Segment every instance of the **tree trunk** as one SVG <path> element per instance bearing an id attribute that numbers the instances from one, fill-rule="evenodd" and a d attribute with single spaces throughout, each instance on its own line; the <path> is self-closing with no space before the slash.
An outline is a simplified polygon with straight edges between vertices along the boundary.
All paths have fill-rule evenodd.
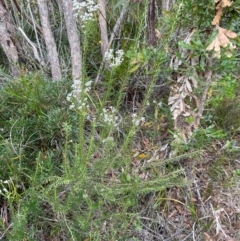
<path id="1" fill-rule="evenodd" d="M 72 72 L 72 76 L 73 80 L 79 79 L 80 81 L 82 78 L 82 57 L 81 48 L 76 22 L 73 13 L 73 4 L 72 0 L 62 0 L 62 4 L 63 8 L 65 22 L 67 30 L 67 33 L 71 51 Z"/>
<path id="2" fill-rule="evenodd" d="M 62 78 L 61 74 L 61 70 L 60 68 L 58 54 L 56 45 L 51 28 L 51 27 L 48 14 L 48 9 L 47 5 L 46 0 L 38 0 L 38 4 L 41 21 L 43 34 L 45 40 L 48 56 L 48 61 L 50 62 L 51 72 L 53 80 L 59 80 Z"/>
<path id="3" fill-rule="evenodd" d="M 156 45 L 156 41 L 155 24 L 155 20 L 156 16 L 155 18 L 156 12 L 156 4 L 155 0 L 150 0 L 148 8 L 148 45 L 150 46 L 154 46 Z"/>
<path id="4" fill-rule="evenodd" d="M 10 66 L 11 72 L 14 77 L 18 76 L 20 73 L 20 71 L 18 67 L 19 55 L 18 57 L 17 41 L 15 35 L 15 31 L 10 14 L 9 13 L 4 2 L 4 0 L 0 0 L 0 43 L 8 59 Z"/>
<path id="5" fill-rule="evenodd" d="M 99 22 L 101 37 L 101 46 L 102 58 L 104 58 L 106 52 L 108 47 L 108 37 L 107 30 L 106 13 L 106 4 L 105 0 L 98 0 L 99 10 Z"/>

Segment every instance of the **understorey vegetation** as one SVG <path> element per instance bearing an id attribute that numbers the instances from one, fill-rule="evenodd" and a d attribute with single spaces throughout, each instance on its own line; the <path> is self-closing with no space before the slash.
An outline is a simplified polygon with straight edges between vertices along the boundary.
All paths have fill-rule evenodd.
<path id="1" fill-rule="evenodd" d="M 236 241 L 240 239 L 240 206 L 239 202 L 240 184 L 240 63 L 239 59 L 240 35 L 240 1 L 218 0 L 207 1 L 183 0 L 179 1 L 169 0 L 61 0 L 53 1 L 39 0 L 33 1 L 7 0 L 0 3 L 0 123 L 0 240 L 9 241 L 81 241 L 110 241 L 160 241 L 190 240 L 199 241 Z"/>

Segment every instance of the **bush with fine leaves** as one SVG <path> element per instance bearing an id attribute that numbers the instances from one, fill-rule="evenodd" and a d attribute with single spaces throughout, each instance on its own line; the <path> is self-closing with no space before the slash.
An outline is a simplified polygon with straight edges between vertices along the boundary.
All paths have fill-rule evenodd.
<path id="1" fill-rule="evenodd" d="M 0 91 L 0 133 L 1 143 L 0 147 L 1 165 L 1 179 L 8 179 L 12 172 L 15 174 L 15 178 L 19 178 L 15 173 L 23 173 L 24 169 L 29 170 L 29 167 L 34 166 L 38 152 L 46 153 L 51 151 L 51 155 L 55 155 L 55 160 L 59 163 L 63 142 L 64 134 L 62 131 L 62 126 L 64 122 L 72 123 L 75 117 L 74 114 L 69 112 L 66 99 L 69 87 L 69 82 L 52 82 L 35 75 L 21 78 L 17 80 L 13 80 L 5 84 Z"/>

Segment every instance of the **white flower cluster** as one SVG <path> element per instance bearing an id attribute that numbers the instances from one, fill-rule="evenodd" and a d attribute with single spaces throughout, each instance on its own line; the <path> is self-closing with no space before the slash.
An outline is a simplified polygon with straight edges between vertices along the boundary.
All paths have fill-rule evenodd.
<path id="1" fill-rule="evenodd" d="M 145 121 L 145 117 L 138 117 L 136 113 L 134 113 L 130 116 L 132 116 L 132 121 L 133 125 L 138 126 L 139 126 L 140 123 L 144 123 Z"/>
<path id="2" fill-rule="evenodd" d="M 8 183 L 12 181 L 10 180 L 4 180 L 6 181 L 0 180 L 0 183 L 6 184 L 10 184 Z"/>
<path id="3" fill-rule="evenodd" d="M 4 184 L 8 184 L 12 181 L 10 180 L 4 180 L 6 181 L 0 180 L 1 186 L 4 188 L 0 189 L 0 195 L 3 194 L 1 195 L 5 195 L 9 192 L 4 186 Z"/>
<path id="4" fill-rule="evenodd" d="M 105 54 L 105 60 L 112 62 L 110 63 L 110 67 L 116 67 L 120 66 L 123 60 L 124 51 L 122 50 L 118 50 L 115 52 L 115 56 L 114 57 L 113 49 L 109 49 Z"/>
<path id="5" fill-rule="evenodd" d="M 109 125 L 114 125 L 112 126 L 117 127 L 119 125 L 120 121 L 120 119 L 118 115 L 117 114 L 117 109 L 111 106 L 107 109 L 104 108 L 102 113 L 100 115 L 105 123 Z"/>
<path id="6" fill-rule="evenodd" d="M 89 21 L 93 20 L 94 12 L 98 10 L 99 9 L 99 5 L 94 2 L 96 1 L 92 0 L 83 0 L 83 1 L 79 3 L 78 0 L 73 0 L 73 11 L 75 12 L 74 16 L 77 17 L 79 16 L 81 20 L 85 23 L 88 21 Z M 84 23 L 83 26 L 84 28 Z"/>
<path id="7" fill-rule="evenodd" d="M 87 103 L 87 99 L 86 95 L 91 89 L 91 85 L 93 81 L 87 81 L 83 87 L 82 84 L 81 80 L 77 79 L 78 80 L 74 80 L 74 82 L 72 86 L 72 92 L 67 95 L 67 101 L 71 102 L 71 105 L 68 107 L 71 109 L 76 109 L 81 110 L 89 107 Z"/>
<path id="8" fill-rule="evenodd" d="M 155 100 L 153 100 L 153 104 L 157 105 L 159 107 L 163 107 L 163 104 L 161 100 L 159 103 Z"/>

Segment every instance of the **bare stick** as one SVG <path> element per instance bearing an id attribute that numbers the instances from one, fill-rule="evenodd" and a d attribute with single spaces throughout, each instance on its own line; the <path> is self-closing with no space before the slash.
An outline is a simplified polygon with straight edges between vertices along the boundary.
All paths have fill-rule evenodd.
<path id="1" fill-rule="evenodd" d="M 40 43 L 37 32 L 34 19 L 32 11 L 30 5 L 30 1 L 28 0 L 28 7 L 32 20 L 35 34 L 38 45 L 39 51 L 40 51 L 41 59 L 43 59 L 43 55 Z"/>
<path id="2" fill-rule="evenodd" d="M 25 33 L 21 28 L 22 27 L 18 27 L 19 30 L 23 36 L 32 48 L 33 50 L 33 52 L 34 56 L 41 65 L 44 66 L 45 64 L 43 60 L 39 55 L 38 51 L 34 43 L 29 39 Z"/>

